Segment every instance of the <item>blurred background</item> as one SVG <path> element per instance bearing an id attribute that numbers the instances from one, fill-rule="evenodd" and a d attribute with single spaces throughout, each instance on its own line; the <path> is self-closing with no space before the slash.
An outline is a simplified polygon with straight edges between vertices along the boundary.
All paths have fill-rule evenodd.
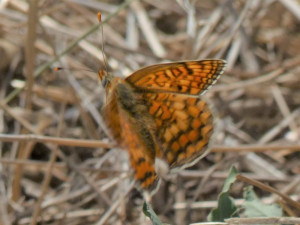
<path id="1" fill-rule="evenodd" d="M 110 72 L 119 77 L 125 77 L 145 66 L 165 62 L 211 58 L 225 59 L 228 63 L 226 71 L 205 96 L 214 109 L 217 129 L 211 153 L 197 164 L 175 175 L 169 181 L 163 181 L 158 192 L 152 199 L 152 207 L 163 222 L 171 224 L 186 224 L 205 221 L 209 212 L 217 203 L 217 198 L 231 165 L 235 165 L 239 172 L 292 196 L 298 202 L 300 198 L 300 152 L 300 2 L 296 0 L 261 1 L 223 0 L 189 0 L 98 1 L 94 0 L 0 0 L 0 206 L 0 224 L 126 224 L 150 224 L 142 212 L 143 195 L 131 185 L 132 176 L 126 152 L 114 147 L 105 133 L 100 111 L 105 101 L 105 92 L 98 80 L 97 71 L 104 68 L 102 53 L 103 46 Z M 261 201 L 277 202 L 276 196 L 262 190 L 256 189 Z M 244 182 L 236 182 L 231 194 L 238 200 L 242 197 Z M 295 209 L 285 207 L 286 216 L 300 216 Z M 97 17 L 98 10 L 102 13 L 103 39 L 101 34 Z M 57 66 L 65 68 L 57 73 L 52 69 Z"/>

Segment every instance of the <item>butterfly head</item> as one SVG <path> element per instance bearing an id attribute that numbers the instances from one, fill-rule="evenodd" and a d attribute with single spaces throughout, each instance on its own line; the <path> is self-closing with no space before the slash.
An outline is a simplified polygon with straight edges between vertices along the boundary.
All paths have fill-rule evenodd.
<path id="1" fill-rule="evenodd" d="M 110 86 L 111 82 L 111 76 L 109 76 L 109 74 L 105 71 L 101 69 L 98 72 L 98 76 L 100 80 L 103 87 L 103 88 L 107 89 Z"/>
<path id="2" fill-rule="evenodd" d="M 112 79 L 113 79 L 112 75 L 107 72 L 107 71 L 100 69 L 98 72 L 98 76 L 100 80 L 102 85 L 106 92 L 106 97 L 107 99 L 110 95 L 110 92 L 112 88 L 111 89 L 112 85 Z"/>

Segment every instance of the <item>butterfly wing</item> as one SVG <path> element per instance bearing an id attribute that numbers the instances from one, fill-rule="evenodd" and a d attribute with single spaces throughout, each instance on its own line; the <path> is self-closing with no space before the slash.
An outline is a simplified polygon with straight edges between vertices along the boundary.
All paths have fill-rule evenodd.
<path id="1" fill-rule="evenodd" d="M 213 84 L 214 84 L 221 74 L 223 73 L 226 62 L 222 60 L 203 60 L 199 61 L 191 61 L 171 63 L 161 64 L 150 66 L 139 70 L 134 73 L 130 76 L 126 78 L 126 81 L 138 89 L 141 89 L 142 91 L 172 93 L 192 95 L 196 96 L 197 95 L 202 94 Z"/>
<path id="2" fill-rule="evenodd" d="M 194 98 L 183 95 L 179 95 L 167 93 L 145 93 L 143 97 L 149 99 L 149 113 L 154 119 L 156 126 L 156 130 L 155 132 L 158 144 L 162 152 L 163 158 L 167 161 L 171 168 L 178 167 L 187 167 L 193 164 L 203 157 L 209 148 L 209 141 L 213 132 L 213 121 L 212 114 L 208 105 L 205 101 L 199 98 Z"/>

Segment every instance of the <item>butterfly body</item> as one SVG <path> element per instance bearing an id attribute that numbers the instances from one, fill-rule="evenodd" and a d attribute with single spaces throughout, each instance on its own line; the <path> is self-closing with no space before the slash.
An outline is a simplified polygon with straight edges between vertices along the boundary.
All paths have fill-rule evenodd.
<path id="1" fill-rule="evenodd" d="M 104 74 L 99 74 L 107 93 L 107 102 L 103 109 L 103 116 L 110 131 L 116 142 L 123 148 L 128 150 L 131 164 L 135 172 L 135 179 L 140 182 L 141 186 L 146 189 L 152 187 L 157 179 L 157 175 L 154 166 L 155 158 L 161 158 L 172 168 L 189 166 L 199 160 L 209 148 L 208 147 L 211 136 L 213 132 L 213 121 L 212 114 L 208 105 L 200 96 L 213 84 L 224 70 L 225 62 L 222 60 L 202 60 L 154 65 L 137 71 L 125 79 L 108 77 Z"/>
<path id="2" fill-rule="evenodd" d="M 103 110 L 103 116 L 112 135 L 118 144 L 125 149 L 132 149 L 129 153 L 132 167 L 136 168 L 139 167 L 139 171 L 136 171 L 136 178 L 141 182 L 142 186 L 146 188 L 152 184 L 156 178 L 156 174 L 152 165 L 154 164 L 156 154 L 155 154 L 157 146 L 154 139 L 154 121 L 148 112 L 145 100 L 141 98 L 141 95 L 137 94 L 132 86 L 123 80 L 117 83 L 117 85 L 113 86 L 109 96 L 108 96 L 106 105 Z"/>

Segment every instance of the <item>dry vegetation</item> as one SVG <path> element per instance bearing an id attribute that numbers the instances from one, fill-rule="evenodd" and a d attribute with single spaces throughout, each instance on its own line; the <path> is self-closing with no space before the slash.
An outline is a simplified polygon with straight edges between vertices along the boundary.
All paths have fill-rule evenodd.
<path id="1" fill-rule="evenodd" d="M 185 224 L 204 221 L 211 208 L 216 206 L 216 200 L 231 165 L 235 165 L 242 174 L 267 184 L 297 201 L 293 206 L 267 190 L 255 189 L 264 202 L 281 202 L 286 216 L 299 216 L 300 186 L 300 152 L 300 4 L 298 0 L 266 1 L 243 1 L 209 0 L 197 1 L 149 0 L 124 3 L 119 0 L 106 1 L 82 0 L 56 1 L 52 0 L 9 0 L 0 2 L 0 141 L 0 224 L 87 224 L 148 224 L 141 210 L 142 196 L 131 184 L 132 179 L 126 152 L 112 146 L 104 131 L 100 111 L 105 99 L 105 93 L 98 81 L 95 71 L 102 67 L 101 40 L 96 13 L 101 10 L 103 16 L 105 51 L 111 71 L 117 76 L 126 76 L 143 66 L 169 61 L 192 59 L 217 58 L 227 59 L 228 64 L 226 72 L 206 96 L 214 106 L 219 127 L 211 154 L 194 166 L 163 182 L 159 191 L 152 200 L 152 206 L 163 222 L 174 224 Z M 247 183 L 240 181 L 233 188 L 232 195 L 238 199 L 242 196 L 242 189 Z M 71 69 L 58 72 L 52 70 L 56 65 Z"/>

